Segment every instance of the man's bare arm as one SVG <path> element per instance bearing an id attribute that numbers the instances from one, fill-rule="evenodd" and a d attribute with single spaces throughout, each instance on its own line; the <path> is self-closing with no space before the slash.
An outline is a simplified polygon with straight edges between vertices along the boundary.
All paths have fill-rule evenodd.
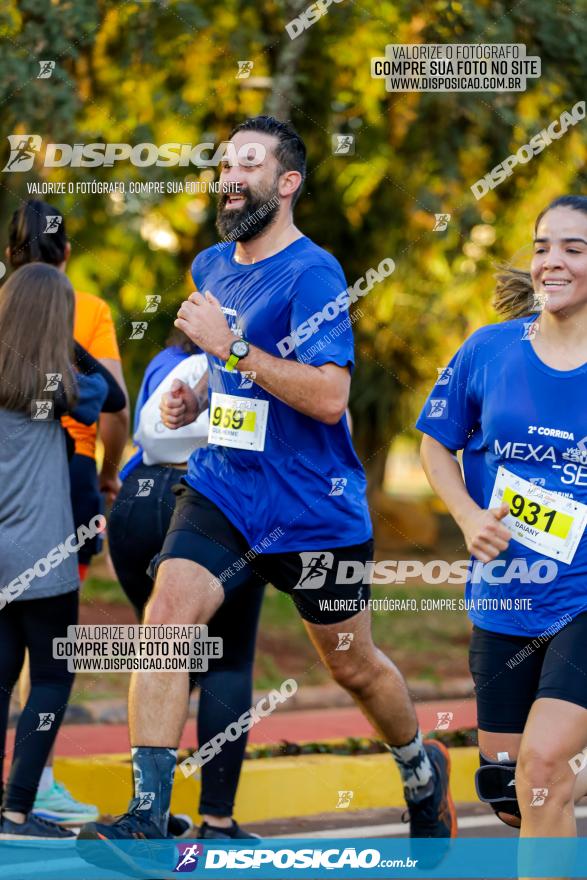
<path id="1" fill-rule="evenodd" d="M 207 369 L 206 371 L 193 389 L 194 395 L 195 396 L 198 408 L 198 416 L 207 409 L 209 404 L 208 395 L 208 381 L 209 375 Z"/>
<path id="2" fill-rule="evenodd" d="M 248 356 L 238 361 L 237 370 L 253 372 L 255 382 L 288 405 L 300 412 L 327 424 L 336 424 L 343 416 L 347 406 L 350 388 L 350 373 L 347 367 L 329 363 L 319 366 L 313 366 L 274 356 L 251 344 Z M 175 325 L 206 352 L 226 362 L 230 355 L 230 347 L 237 338 L 228 325 L 219 303 L 208 290 L 205 296 L 196 291 L 181 305 Z"/>
<path id="3" fill-rule="evenodd" d="M 250 371 L 254 373 L 254 381 L 273 395 L 296 410 L 326 424 L 336 424 L 343 417 L 348 404 L 351 377 L 347 367 L 341 367 L 333 363 L 327 363 L 321 366 L 313 366 L 273 356 L 254 346 L 250 346 L 249 354 L 238 363 L 239 371 Z"/>

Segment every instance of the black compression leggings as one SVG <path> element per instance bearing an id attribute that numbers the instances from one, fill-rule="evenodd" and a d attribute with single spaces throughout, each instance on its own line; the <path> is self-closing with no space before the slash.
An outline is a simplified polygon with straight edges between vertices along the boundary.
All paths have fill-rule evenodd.
<path id="1" fill-rule="evenodd" d="M 31 690 L 26 704 L 22 709 L 16 730 L 12 766 L 2 801 L 4 810 L 28 813 L 33 806 L 40 777 L 64 717 L 75 674 L 68 672 L 66 660 L 53 659 L 53 638 L 67 636 L 67 626 L 78 624 L 78 589 L 55 597 L 11 602 L 0 611 L 0 786 L 4 762 L 10 698 L 21 672 L 27 648 L 29 653 Z"/>

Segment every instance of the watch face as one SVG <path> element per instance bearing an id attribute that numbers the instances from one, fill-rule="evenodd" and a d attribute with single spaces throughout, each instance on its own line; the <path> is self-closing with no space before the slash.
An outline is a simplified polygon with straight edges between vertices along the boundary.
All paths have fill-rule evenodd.
<path id="1" fill-rule="evenodd" d="M 246 341 L 242 340 L 237 340 L 232 344 L 231 349 L 231 353 L 235 355 L 236 357 L 241 358 L 245 357 L 248 353 L 249 347 Z"/>

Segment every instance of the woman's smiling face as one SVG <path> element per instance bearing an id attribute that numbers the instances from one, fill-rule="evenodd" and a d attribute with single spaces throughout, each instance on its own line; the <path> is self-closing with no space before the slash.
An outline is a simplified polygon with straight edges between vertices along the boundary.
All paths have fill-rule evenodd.
<path id="1" fill-rule="evenodd" d="M 587 214 L 575 209 L 559 206 L 546 212 L 539 222 L 534 243 L 534 252 L 531 264 L 531 275 L 535 294 L 545 302 L 544 309 L 553 314 L 561 312 L 570 313 L 587 305 Z"/>

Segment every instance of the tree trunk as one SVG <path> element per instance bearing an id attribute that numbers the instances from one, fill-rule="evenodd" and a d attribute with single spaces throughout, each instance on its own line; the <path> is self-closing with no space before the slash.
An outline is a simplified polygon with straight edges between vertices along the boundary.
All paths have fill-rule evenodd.
<path id="1" fill-rule="evenodd" d="M 299 36 L 292 40 L 285 30 L 274 59 L 273 70 L 273 84 L 272 91 L 267 100 L 267 113 L 282 121 L 289 120 L 292 106 L 299 100 L 297 81 L 298 65 L 306 47 L 308 30 L 304 30 Z M 284 4 L 284 23 L 288 22 L 299 15 L 308 5 L 307 0 L 287 0 Z"/>
<path id="2" fill-rule="evenodd" d="M 383 485 L 387 460 L 389 451 L 389 445 L 384 445 L 362 462 L 365 470 L 368 482 L 368 498 L 371 499 L 376 492 L 383 489 Z"/>

